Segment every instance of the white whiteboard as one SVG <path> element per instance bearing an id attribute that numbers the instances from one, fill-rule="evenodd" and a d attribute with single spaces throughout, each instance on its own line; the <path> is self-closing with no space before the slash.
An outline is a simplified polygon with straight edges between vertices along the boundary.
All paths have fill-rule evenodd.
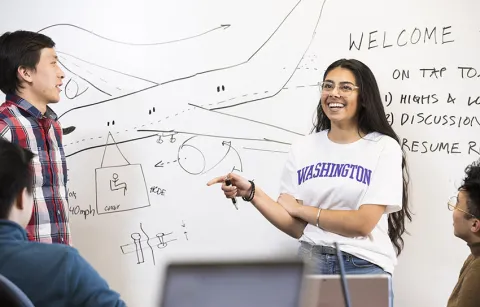
<path id="1" fill-rule="evenodd" d="M 480 146 L 480 61 L 478 54 L 480 39 L 479 2 L 474 0 L 450 1 L 379 1 L 288 0 L 200 1 L 81 1 L 77 2 L 29 1 L 3 3 L 1 32 L 19 29 L 40 30 L 54 39 L 66 76 L 61 102 L 53 106 L 64 127 L 75 126 L 77 130 L 64 138 L 68 166 L 73 243 L 130 306 L 154 306 L 160 290 L 163 265 L 170 259 L 215 257 L 220 258 L 271 257 L 296 252 L 296 242 L 274 228 L 250 205 L 239 200 L 239 211 L 223 196 L 218 187 L 206 187 L 207 180 L 237 168 L 276 198 L 280 175 L 289 146 L 297 137 L 310 131 L 319 94 L 316 86 L 328 64 L 342 57 L 362 59 L 373 71 L 380 85 L 389 119 L 405 143 L 412 180 L 411 203 L 415 214 L 413 223 L 408 225 L 409 236 L 395 272 L 395 306 L 445 306 L 468 250 L 466 244 L 453 236 L 451 214 L 446 207 L 446 200 L 457 188 L 466 165 L 479 158 Z M 436 76 L 425 69 L 438 69 Z"/>

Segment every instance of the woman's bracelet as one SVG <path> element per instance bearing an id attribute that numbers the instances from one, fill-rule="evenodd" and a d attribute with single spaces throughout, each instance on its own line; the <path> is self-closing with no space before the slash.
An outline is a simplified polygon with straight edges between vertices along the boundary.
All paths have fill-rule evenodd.
<path id="1" fill-rule="evenodd" d="M 320 214 L 322 209 L 320 208 L 319 208 L 316 219 L 316 227 L 320 228 L 318 227 L 320 227 L 319 224 L 319 220 Z"/>
<path id="2" fill-rule="evenodd" d="M 251 180 L 248 181 L 251 183 L 251 190 L 250 194 L 248 198 L 246 197 L 242 197 L 243 200 L 249 202 L 253 200 L 255 193 L 255 185 L 253 181 Z"/>

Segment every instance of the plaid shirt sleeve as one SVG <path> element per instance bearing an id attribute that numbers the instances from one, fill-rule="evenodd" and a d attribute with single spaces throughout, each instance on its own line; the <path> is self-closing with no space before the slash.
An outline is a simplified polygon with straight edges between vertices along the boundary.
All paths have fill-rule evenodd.
<path id="1" fill-rule="evenodd" d="M 0 120 L 0 137 L 2 137 L 11 142 L 12 141 L 11 130 L 7 124 L 2 120 Z"/>

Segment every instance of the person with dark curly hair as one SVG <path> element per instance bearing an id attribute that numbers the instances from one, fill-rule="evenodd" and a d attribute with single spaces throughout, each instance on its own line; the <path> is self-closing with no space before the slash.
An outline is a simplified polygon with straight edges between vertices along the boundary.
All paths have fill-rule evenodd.
<path id="1" fill-rule="evenodd" d="M 448 301 L 447 307 L 470 307 L 479 306 L 480 302 L 480 202 L 480 160 L 468 166 L 465 171 L 465 177 L 462 184 L 458 190 L 458 194 L 449 199 L 448 206 L 449 210 L 453 211 L 453 217 L 454 235 L 466 242 L 472 252 L 465 261 L 463 266 L 460 271 L 458 282 L 454 288 Z"/>

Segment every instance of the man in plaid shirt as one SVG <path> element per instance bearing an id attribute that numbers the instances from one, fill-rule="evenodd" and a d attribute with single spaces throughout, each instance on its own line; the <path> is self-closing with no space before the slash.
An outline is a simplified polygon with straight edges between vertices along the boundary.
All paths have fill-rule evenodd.
<path id="1" fill-rule="evenodd" d="M 60 88 L 64 74 L 58 64 L 55 49 L 55 43 L 48 37 L 42 34 L 27 31 L 5 32 L 0 38 L 0 90 L 6 94 L 6 100 L 0 107 L 0 135 L 8 140 L 32 151 L 35 155 L 32 163 L 33 177 L 33 196 L 34 204 L 31 220 L 26 228 L 29 240 L 50 243 L 70 244 L 70 229 L 68 221 L 68 198 L 66 186 L 67 178 L 66 161 L 62 143 L 62 129 L 55 113 L 47 104 L 56 103 L 60 100 Z"/>

